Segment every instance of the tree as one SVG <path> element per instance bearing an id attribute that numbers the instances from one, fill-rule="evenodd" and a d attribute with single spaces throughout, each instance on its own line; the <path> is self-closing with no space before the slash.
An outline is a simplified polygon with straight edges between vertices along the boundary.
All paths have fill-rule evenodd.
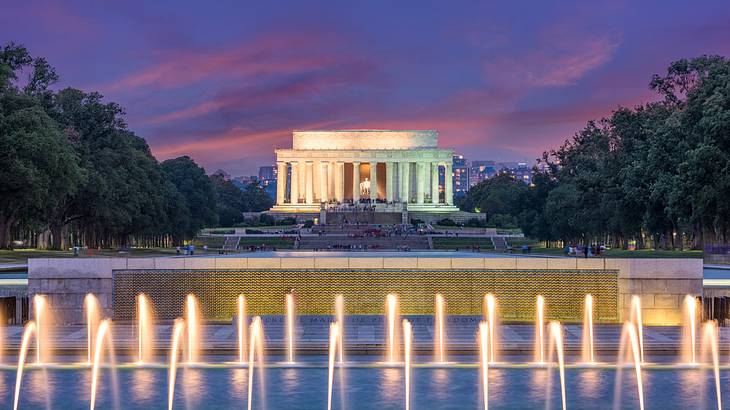
<path id="1" fill-rule="evenodd" d="M 167 179 L 172 182 L 185 200 L 185 204 L 190 217 L 189 222 L 184 228 L 184 238 L 192 238 L 201 228 L 218 225 L 218 218 L 215 187 L 203 168 L 198 166 L 190 157 L 185 156 L 163 161 L 162 166 Z"/>
<path id="2" fill-rule="evenodd" d="M 10 230 L 19 222 L 39 226 L 47 223 L 53 219 L 53 212 L 66 197 L 76 191 L 84 175 L 78 165 L 78 159 L 60 128 L 45 112 L 40 100 L 48 95 L 47 87 L 57 80 L 57 76 L 44 59 L 33 59 L 24 47 L 9 43 L 0 50 L 0 152 L 0 207 L 0 247 L 9 247 L 11 243 Z M 18 72 L 29 71 L 29 82 L 22 93 L 17 85 Z"/>
<path id="3" fill-rule="evenodd" d="M 515 179 L 511 174 L 501 173 L 496 176 L 481 182 L 469 190 L 460 205 L 461 209 L 470 212 L 476 211 L 487 214 L 487 221 L 489 225 L 500 227 L 515 227 L 518 223 L 518 218 L 527 199 L 528 186 L 524 183 Z"/>
<path id="4" fill-rule="evenodd" d="M 22 219 L 30 219 L 41 222 L 47 220 L 51 212 L 66 195 L 75 192 L 81 179 L 81 174 L 78 164 L 78 159 L 68 144 L 63 133 L 35 102 L 25 97 L 13 97 L 3 96 L 0 100 L 0 144 L 3 148 L 0 152 L 0 195 L 3 199 L 0 203 L 0 246 L 8 248 L 11 244 L 9 234 L 11 228 Z"/>

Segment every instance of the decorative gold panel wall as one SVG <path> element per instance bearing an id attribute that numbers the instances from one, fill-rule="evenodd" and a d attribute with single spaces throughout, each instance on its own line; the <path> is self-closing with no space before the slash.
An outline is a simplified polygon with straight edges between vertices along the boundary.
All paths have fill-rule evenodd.
<path id="1" fill-rule="evenodd" d="M 502 320 L 526 321 L 534 318 L 535 297 L 542 294 L 546 299 L 546 318 L 579 322 L 582 318 L 584 294 L 593 294 L 596 321 L 618 321 L 618 272 L 614 270 L 371 270 L 346 269 L 262 270 L 123 270 L 114 272 L 114 316 L 116 320 L 131 320 L 135 318 L 135 295 L 143 291 L 151 298 L 158 318 L 164 320 L 182 316 L 185 296 L 190 292 L 198 296 L 203 316 L 209 320 L 231 320 L 234 313 L 237 294 L 247 295 L 250 314 L 283 314 L 285 293 L 293 290 L 296 296 L 298 314 L 332 314 L 335 294 L 344 294 L 348 314 L 383 314 L 385 296 L 389 293 L 399 294 L 402 314 L 432 314 L 435 293 L 440 292 L 445 296 L 448 315 L 478 315 L 482 313 L 483 296 L 490 292 L 497 296 Z"/>

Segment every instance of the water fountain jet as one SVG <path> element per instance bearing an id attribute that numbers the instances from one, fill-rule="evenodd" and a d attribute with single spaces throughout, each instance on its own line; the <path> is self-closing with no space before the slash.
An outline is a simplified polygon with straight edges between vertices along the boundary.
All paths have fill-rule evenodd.
<path id="1" fill-rule="evenodd" d="M 47 325 L 49 313 L 48 310 L 48 304 L 45 296 L 36 294 L 33 298 L 36 341 L 36 364 L 42 364 L 45 360 L 47 355 L 45 353 L 47 337 Z"/>
<path id="2" fill-rule="evenodd" d="M 565 374 L 564 349 L 562 327 L 560 323 L 556 321 L 552 321 L 550 324 L 550 335 L 551 345 L 554 344 L 557 354 L 561 387 L 562 410 L 566 410 L 566 391 Z"/>
<path id="3" fill-rule="evenodd" d="M 484 315 L 489 327 L 489 360 L 491 364 L 495 363 L 496 361 L 497 339 L 498 341 L 497 332 L 498 326 L 497 303 L 495 296 L 490 293 L 484 296 Z"/>
<path id="4" fill-rule="evenodd" d="M 544 299 L 542 295 L 538 295 L 536 299 L 536 311 L 535 334 L 535 341 L 534 345 L 535 357 L 535 361 L 540 364 L 545 364 L 544 333 Z"/>
<path id="5" fill-rule="evenodd" d="M 711 357 L 715 385 L 716 399 L 718 410 L 722 410 L 719 362 L 719 333 L 717 323 L 716 321 L 709 321 L 704 323 L 702 337 L 702 350 L 706 351 L 709 349 Z"/>
<path id="6" fill-rule="evenodd" d="M 200 343 L 200 337 L 201 333 L 200 326 L 200 314 L 198 300 L 196 296 L 192 294 L 188 294 L 186 298 L 185 311 L 185 325 L 187 332 L 187 363 L 195 363 L 199 361 Z"/>
<path id="7" fill-rule="evenodd" d="M 93 349 L 95 345 L 94 338 L 96 336 L 99 325 L 100 317 L 99 306 L 99 302 L 96 296 L 89 292 L 84 299 L 84 306 L 86 314 L 87 340 L 87 364 L 92 365 Z"/>
<path id="8" fill-rule="evenodd" d="M 141 293 L 137 295 L 137 329 L 138 355 L 137 359 L 139 364 L 152 361 L 154 349 L 154 322 L 152 314 L 152 308 L 148 298 L 145 294 Z"/>
<path id="9" fill-rule="evenodd" d="M 489 322 L 482 321 L 479 325 L 479 346 L 480 356 L 481 378 L 482 392 L 483 398 L 484 410 L 488 410 L 489 405 L 488 404 L 488 379 L 490 356 L 489 342 L 490 338 L 489 333 Z"/>
<path id="10" fill-rule="evenodd" d="M 641 309 L 640 297 L 637 295 L 633 295 L 631 302 L 630 315 L 630 320 L 633 326 L 635 326 L 635 331 L 637 335 L 638 342 L 640 354 L 640 362 L 644 364 L 644 354 L 643 331 L 643 325 Z"/>
<path id="11" fill-rule="evenodd" d="M 395 363 L 398 358 L 398 344 L 396 326 L 399 314 L 398 309 L 398 297 L 394 294 L 388 294 L 386 300 L 387 337 L 388 359 L 389 363 Z"/>
<path id="12" fill-rule="evenodd" d="M 438 293 L 435 296 L 435 314 L 434 323 L 435 327 L 434 332 L 434 349 L 437 363 L 446 363 L 445 352 L 445 328 L 444 317 L 445 304 L 443 296 Z"/>
<path id="13" fill-rule="evenodd" d="M 286 296 L 286 329 L 287 351 L 287 355 L 288 363 L 295 363 L 294 356 L 295 346 L 296 330 L 295 303 L 293 293 L 288 293 Z"/>
<path id="14" fill-rule="evenodd" d="M 412 328 L 411 324 L 408 320 L 404 319 L 402 323 L 404 338 L 404 353 L 405 357 L 404 361 L 405 383 L 405 409 L 410 410 L 411 370 L 411 361 L 412 339 Z"/>
<path id="15" fill-rule="evenodd" d="M 683 352 L 684 360 L 691 365 L 697 364 L 696 357 L 696 335 L 697 325 L 696 321 L 697 317 L 697 301 L 692 295 L 686 295 L 684 299 L 684 317 Z"/>
<path id="16" fill-rule="evenodd" d="M 617 367 L 616 384 L 614 398 L 614 409 L 618 409 L 620 404 L 619 394 L 620 390 L 621 374 L 623 366 L 624 358 L 626 351 L 626 345 L 628 340 L 628 345 L 631 349 L 631 356 L 635 372 L 640 410 L 644 410 L 644 402 L 643 385 L 641 365 L 643 360 L 641 355 L 642 349 L 641 344 L 641 337 L 639 334 L 637 325 L 630 322 L 625 322 L 622 329 Z"/>
<path id="17" fill-rule="evenodd" d="M 345 312 L 344 295 L 338 294 L 335 298 L 335 313 L 336 321 L 338 325 L 338 335 L 337 339 L 338 347 L 337 345 L 338 353 L 338 360 L 340 364 L 344 364 L 344 340 Z"/>
<path id="18" fill-rule="evenodd" d="M 19 396 L 20 388 L 30 340 L 34 333 L 38 338 L 37 331 L 37 327 L 35 321 L 31 320 L 25 326 L 22 338 L 21 346 L 20 346 L 18 362 L 16 373 L 16 380 L 14 396 L 14 404 L 13 409 L 17 410 L 19 402 Z"/>
<path id="19" fill-rule="evenodd" d="M 109 352 L 110 361 L 114 362 L 114 351 L 111 333 L 111 325 L 109 319 L 105 319 L 100 322 L 95 336 L 94 351 L 94 355 L 92 365 L 92 374 L 90 398 L 90 410 L 94 410 L 99 382 L 99 375 L 103 352 L 103 344 L 106 339 Z M 111 371 L 115 371 L 113 365 Z"/>
<path id="20" fill-rule="evenodd" d="M 260 384 L 264 383 L 263 375 L 264 363 L 264 350 L 263 343 L 264 339 L 262 322 L 260 316 L 255 316 L 252 321 L 250 332 L 250 343 L 248 367 L 248 395 L 247 406 L 248 410 L 252 410 L 253 398 L 254 369 L 256 362 L 255 358 L 258 358 L 258 366 L 261 373 L 260 376 L 261 381 Z"/>
<path id="21" fill-rule="evenodd" d="M 248 335 L 247 302 L 244 295 L 239 295 L 237 299 L 237 323 L 238 343 L 239 363 L 245 363 L 246 353 L 246 349 L 248 345 Z"/>
<path id="22" fill-rule="evenodd" d="M 330 410 L 332 409 L 332 398 L 334 378 L 334 366 L 338 343 L 339 323 L 331 323 L 330 326 L 329 347 L 328 366 L 328 402 L 327 409 Z"/>
<path id="23" fill-rule="evenodd" d="M 595 363 L 594 349 L 593 314 L 594 316 L 593 307 L 593 299 L 592 295 L 588 294 L 585 297 L 583 326 L 582 333 L 582 360 L 584 363 L 593 364 Z"/>
<path id="24" fill-rule="evenodd" d="M 173 327 L 170 350 L 170 357 L 168 373 L 168 410 L 172 410 L 175 390 L 177 368 L 179 351 L 181 350 L 183 337 L 185 328 L 185 321 L 180 318 L 175 320 Z"/>

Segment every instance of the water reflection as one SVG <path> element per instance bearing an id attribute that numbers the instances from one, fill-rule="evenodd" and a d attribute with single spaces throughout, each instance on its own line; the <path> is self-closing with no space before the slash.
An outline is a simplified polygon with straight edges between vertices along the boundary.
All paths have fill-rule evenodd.
<path id="1" fill-rule="evenodd" d="M 206 383 L 204 383 L 203 370 L 191 368 L 184 368 L 180 382 L 180 389 L 184 396 L 186 405 L 188 409 L 193 408 L 197 408 L 201 398 L 205 393 L 205 389 Z"/>
<path id="2" fill-rule="evenodd" d="M 132 372 L 131 383 L 131 391 L 135 401 L 139 401 L 143 402 L 150 401 L 155 395 L 155 387 L 158 382 L 156 372 L 150 369 L 137 369 Z"/>
<path id="3" fill-rule="evenodd" d="M 298 369 L 288 368 L 283 370 L 281 376 L 281 386 L 282 390 L 286 393 L 293 393 L 297 391 L 299 386 L 299 373 Z"/>
<path id="4" fill-rule="evenodd" d="M 434 369 L 432 372 L 432 382 L 433 390 L 432 392 L 439 401 L 444 400 L 444 401 L 449 398 L 450 376 L 448 369 Z"/>
<path id="5" fill-rule="evenodd" d="M 386 368 L 381 370 L 381 393 L 386 400 L 392 401 L 397 399 L 402 396 L 402 383 L 401 370 L 396 368 Z"/>
<path id="6" fill-rule="evenodd" d="M 578 377 L 578 389 L 581 393 L 581 395 L 590 398 L 597 398 L 600 396 L 600 392 L 604 390 L 603 380 L 599 371 L 594 369 L 589 369 L 585 370 L 581 370 Z"/>
<path id="7" fill-rule="evenodd" d="M 247 399 L 247 390 L 248 374 L 247 369 L 241 368 L 231 369 L 230 386 L 229 392 L 230 391 L 232 396 L 239 400 L 243 402 Z"/>

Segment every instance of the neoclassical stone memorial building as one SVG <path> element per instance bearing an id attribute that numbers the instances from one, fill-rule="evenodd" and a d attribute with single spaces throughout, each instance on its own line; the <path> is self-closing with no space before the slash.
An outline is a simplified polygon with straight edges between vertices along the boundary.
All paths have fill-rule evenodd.
<path id="1" fill-rule="evenodd" d="M 276 149 L 278 175 L 276 204 L 271 211 L 275 213 L 315 213 L 321 211 L 323 204 L 370 203 L 377 212 L 399 212 L 406 209 L 413 212 L 449 213 L 459 211 L 453 204 L 452 169 L 453 149 L 438 148 L 438 132 L 431 130 L 340 130 L 336 131 L 294 131 L 292 149 Z"/>

